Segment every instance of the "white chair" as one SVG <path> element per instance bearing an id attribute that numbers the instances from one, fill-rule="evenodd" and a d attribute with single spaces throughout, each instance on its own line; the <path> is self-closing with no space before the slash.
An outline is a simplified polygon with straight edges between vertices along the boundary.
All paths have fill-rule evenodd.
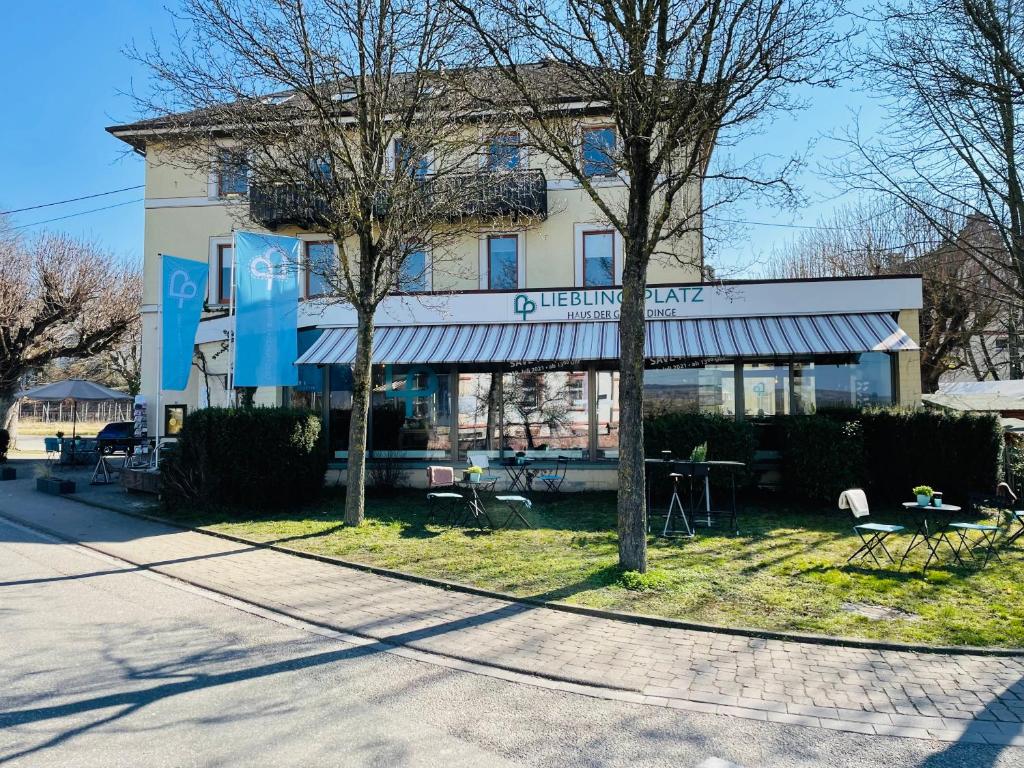
<path id="1" fill-rule="evenodd" d="M 489 458 L 486 452 L 467 452 L 467 458 L 470 466 L 477 466 L 485 471 L 480 480 L 486 483 L 499 480 L 500 476 L 491 474 L 486 470 L 489 470 Z"/>
<path id="2" fill-rule="evenodd" d="M 875 548 L 880 548 L 889 559 L 891 563 L 895 564 L 895 560 L 884 545 L 884 539 L 894 533 L 900 533 L 905 531 L 904 526 L 865 522 L 856 524 L 852 527 L 862 541 L 862 546 L 848 558 L 848 563 L 858 556 L 863 557 L 870 555 L 880 568 L 881 564 L 874 552 Z M 862 489 L 848 489 L 841 494 L 838 504 L 840 510 L 849 510 L 857 521 L 869 516 L 870 512 L 866 496 Z"/>

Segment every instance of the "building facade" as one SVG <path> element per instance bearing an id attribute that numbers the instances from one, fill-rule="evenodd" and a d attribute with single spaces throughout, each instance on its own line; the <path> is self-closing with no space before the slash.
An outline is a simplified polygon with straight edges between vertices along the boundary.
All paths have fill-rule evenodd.
<path id="1" fill-rule="evenodd" d="M 377 311 L 370 435 L 371 454 L 415 462 L 463 462 L 468 451 L 485 451 L 496 458 L 518 451 L 543 459 L 563 455 L 593 470 L 589 485 L 613 482 L 618 442 L 618 312 L 622 243 L 584 190 L 537 153 L 507 149 L 520 143 L 504 137 L 491 148 L 517 175 L 537 214 L 521 225 L 501 230 L 485 218 L 445 254 L 416 253 L 409 275 Z M 920 363 L 917 342 L 922 283 L 913 275 L 870 279 L 724 282 L 706 280 L 700 234 L 694 232 L 652 263 L 648 276 L 647 408 L 712 412 L 744 419 L 866 405 L 920 404 Z M 237 230 L 263 230 L 299 236 L 305 249 L 300 267 L 299 386 L 257 389 L 255 403 L 303 406 L 323 414 L 333 458 L 343 464 L 347 454 L 355 316 L 351 308 L 327 294 L 311 264 L 334 258 L 335 247 L 323 234 L 307 230 L 278 195 L 250 184 L 245 174 L 220 163 L 214 147 L 208 173 L 186 170 L 150 130 L 132 124 L 109 129 L 146 156 L 143 378 L 151 434 L 162 434 L 189 409 L 230 403 L 228 387 L 232 233 Z M 160 253 L 209 263 L 207 308 L 197 336 L 195 363 L 185 392 L 159 392 Z M 616 141 L 614 130 L 594 119 L 592 147 Z M 626 185 L 614 176 L 598 180 L 612 196 Z"/>

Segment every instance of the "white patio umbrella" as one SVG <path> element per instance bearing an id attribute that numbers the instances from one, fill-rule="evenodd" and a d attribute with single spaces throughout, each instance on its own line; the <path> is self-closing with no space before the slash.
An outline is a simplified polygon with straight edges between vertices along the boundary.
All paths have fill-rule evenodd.
<path id="1" fill-rule="evenodd" d="M 23 398 L 36 401 L 60 401 L 71 400 L 73 404 L 73 431 L 72 440 L 75 436 L 77 419 L 77 401 L 123 400 L 133 400 L 132 396 L 85 379 L 72 378 L 40 386 L 20 393 Z"/>

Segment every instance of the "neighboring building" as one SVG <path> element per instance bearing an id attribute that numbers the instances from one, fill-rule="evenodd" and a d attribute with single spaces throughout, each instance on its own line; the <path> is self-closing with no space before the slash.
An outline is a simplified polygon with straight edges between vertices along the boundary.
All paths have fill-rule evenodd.
<path id="1" fill-rule="evenodd" d="M 923 401 L 927 406 L 942 410 L 979 413 L 994 413 L 1005 419 L 1024 420 L 1024 380 L 1004 380 L 1002 381 L 968 381 L 943 383 L 937 393 L 923 395 Z"/>
<path id="2" fill-rule="evenodd" d="M 526 227 L 499 231 L 486 218 L 443 259 L 446 268 L 431 270 L 432 254 L 424 253 L 419 277 L 383 303 L 377 315 L 371 451 L 412 461 L 463 461 L 467 450 L 524 451 L 540 456 L 565 455 L 591 464 L 593 484 L 615 482 L 606 460 L 617 458 L 618 430 L 617 316 L 622 244 L 583 190 L 538 152 L 508 152 L 503 138 L 502 161 L 521 171 L 537 214 Z M 890 403 L 920 405 L 918 331 L 922 281 L 915 276 L 828 280 L 706 282 L 699 234 L 680 240 L 675 258 L 657 259 L 649 268 L 647 397 L 651 407 L 714 412 L 741 418 Z M 197 360 L 186 392 L 164 392 L 158 400 L 166 410 L 228 404 L 226 340 L 233 227 L 253 229 L 296 235 L 305 241 L 305 259 L 332 258 L 333 246 L 322 234 L 301 229 L 299 217 L 265 190 L 251 187 L 245 173 L 220 163 L 214 146 L 208 174 L 183 171 L 151 125 L 142 123 L 108 129 L 146 157 L 143 393 L 153 410 L 156 400 L 160 299 L 159 254 L 167 253 L 209 262 L 209 309 L 197 336 Z M 343 462 L 347 448 L 354 314 L 348 306 L 325 299 L 314 274 L 303 275 L 299 338 L 301 384 L 293 389 L 261 388 L 255 396 L 258 404 L 292 404 L 323 412 L 332 455 Z M 618 139 L 600 116 L 588 113 L 599 136 L 590 147 Z M 166 415 L 150 411 L 150 433 L 162 432 Z M 600 180 L 609 190 L 626 186 L 616 177 Z"/>

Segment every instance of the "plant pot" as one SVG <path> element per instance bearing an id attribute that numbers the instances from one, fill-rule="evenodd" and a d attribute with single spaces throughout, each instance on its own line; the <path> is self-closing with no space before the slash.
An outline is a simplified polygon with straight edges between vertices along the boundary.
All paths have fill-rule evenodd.
<path id="1" fill-rule="evenodd" d="M 931 497 L 923 494 L 919 494 L 916 496 L 917 504 L 922 507 L 926 507 L 929 506 L 931 501 Z"/>
<path id="2" fill-rule="evenodd" d="M 37 491 L 54 495 L 58 495 L 70 493 L 74 493 L 76 489 L 76 484 L 72 481 L 59 478 L 50 477 L 48 478 L 37 478 Z"/>
<path id="3" fill-rule="evenodd" d="M 468 473 L 468 481 L 471 483 L 480 483 L 481 474 L 479 473 Z"/>
<path id="4" fill-rule="evenodd" d="M 15 480 L 17 477 L 17 473 L 15 467 L 0 467 L 0 481 L 6 481 Z"/>

